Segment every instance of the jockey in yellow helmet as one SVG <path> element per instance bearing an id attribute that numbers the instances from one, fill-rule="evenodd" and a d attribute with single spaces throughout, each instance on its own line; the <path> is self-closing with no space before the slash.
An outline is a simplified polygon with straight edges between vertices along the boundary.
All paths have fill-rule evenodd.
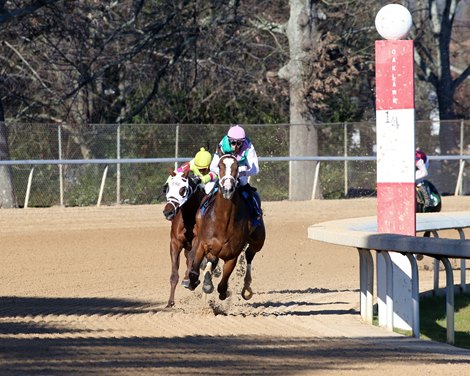
<path id="1" fill-rule="evenodd" d="M 213 184 L 207 184 L 212 183 L 217 179 L 217 174 L 209 170 L 209 168 L 212 159 L 212 155 L 204 148 L 200 148 L 199 152 L 197 152 L 194 158 L 188 162 L 183 163 L 180 167 L 177 168 L 176 172 L 185 172 L 189 170 L 197 177 L 201 184 L 205 187 L 206 193 L 213 187 Z"/>

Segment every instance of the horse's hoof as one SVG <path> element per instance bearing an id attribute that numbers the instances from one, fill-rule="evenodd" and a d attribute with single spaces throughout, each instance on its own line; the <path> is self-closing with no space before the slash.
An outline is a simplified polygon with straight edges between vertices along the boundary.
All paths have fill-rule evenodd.
<path id="1" fill-rule="evenodd" d="M 251 288 L 250 287 L 246 288 L 244 287 L 242 291 L 242 295 L 243 299 L 248 300 L 250 300 L 252 298 L 253 294 L 253 292 Z"/>
<path id="2" fill-rule="evenodd" d="M 212 271 L 213 276 L 217 278 L 221 276 L 222 272 L 221 273 L 221 268 L 218 266 L 216 266 L 213 271 L 213 273 Z"/>
<path id="3" fill-rule="evenodd" d="M 173 301 L 169 301 L 166 306 L 165 308 L 171 308 L 175 306 L 175 302 Z"/>
<path id="4" fill-rule="evenodd" d="M 228 298 L 230 295 L 231 294 L 227 291 L 228 292 L 220 293 L 219 294 L 219 298 L 220 300 L 224 300 Z"/>
<path id="5" fill-rule="evenodd" d="M 209 294 L 211 294 L 214 290 L 214 286 L 211 284 L 203 284 L 203 289 L 204 293 Z"/>
<path id="6" fill-rule="evenodd" d="M 204 257 L 200 264 L 199 268 L 201 269 L 199 270 L 204 270 L 206 267 L 208 261 L 206 257 Z"/>
<path id="7" fill-rule="evenodd" d="M 209 294 L 213 292 L 214 288 L 211 278 L 211 274 L 208 272 L 206 272 L 204 276 L 203 291 L 207 294 Z"/>
<path id="8" fill-rule="evenodd" d="M 199 278 L 199 274 L 194 272 L 190 272 L 189 275 L 189 284 L 188 289 L 193 290 L 200 284 Z"/>
<path id="9" fill-rule="evenodd" d="M 188 287 L 189 290 L 194 291 L 200 283 L 200 281 L 198 280 L 194 282 L 191 282 Z"/>
<path id="10" fill-rule="evenodd" d="M 182 279 L 181 285 L 186 288 L 189 288 L 190 284 L 190 283 L 189 279 L 184 279 L 183 281 Z"/>

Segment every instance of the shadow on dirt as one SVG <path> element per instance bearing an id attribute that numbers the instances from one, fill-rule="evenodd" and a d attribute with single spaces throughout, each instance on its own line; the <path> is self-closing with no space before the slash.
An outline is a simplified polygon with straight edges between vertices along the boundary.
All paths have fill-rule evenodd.
<path id="1" fill-rule="evenodd" d="M 373 367 L 379 358 L 381 362 L 403 362 L 405 357 L 408 364 L 437 364 L 450 362 L 470 365 L 470 352 L 446 346 L 398 336 L 357 338 L 331 337 L 327 338 L 309 337 L 297 338 L 270 336 L 193 336 L 165 338 L 161 337 L 137 336 L 116 338 L 99 332 L 87 331 L 81 338 L 74 329 L 69 330 L 58 320 L 52 320 L 47 327 L 34 321 L 34 317 L 46 315 L 116 315 L 154 312 L 156 320 L 171 320 L 171 316 L 160 315 L 154 304 L 130 300 L 81 298 L 38 298 L 4 297 L 0 299 L 0 346 L 1 350 L 0 367 L 2 375 L 86 375 L 90 374 L 189 375 L 203 374 L 208 375 L 293 375 L 310 371 L 329 370 L 338 371 Z M 445 355 L 452 355 L 451 361 Z M 18 323 L 18 318 L 25 318 Z"/>

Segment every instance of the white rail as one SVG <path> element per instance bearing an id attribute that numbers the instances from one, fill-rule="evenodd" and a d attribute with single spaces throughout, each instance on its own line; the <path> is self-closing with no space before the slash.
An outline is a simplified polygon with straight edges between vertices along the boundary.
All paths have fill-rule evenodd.
<path id="1" fill-rule="evenodd" d="M 445 213 L 433 213 L 417 214 L 416 224 L 417 232 L 431 232 L 436 235 L 438 231 L 453 229 L 459 231 L 460 239 L 445 239 L 437 237 L 424 237 L 393 234 L 377 234 L 377 221 L 376 217 L 357 218 L 325 222 L 310 226 L 308 230 L 308 237 L 312 239 L 338 245 L 350 246 L 358 249 L 360 258 L 360 287 L 361 317 L 366 321 L 372 324 L 373 290 L 373 282 L 374 274 L 373 259 L 370 251 L 374 250 L 386 256 L 384 259 L 386 263 L 387 298 L 386 305 L 387 328 L 393 328 L 393 278 L 390 258 L 387 252 L 398 252 L 407 255 L 411 265 L 412 300 L 413 308 L 413 323 L 412 328 L 413 336 L 419 337 L 419 286 L 418 269 L 415 255 L 420 254 L 432 257 L 444 264 L 446 275 L 446 306 L 447 342 L 453 344 L 455 340 L 454 327 L 454 289 L 453 272 L 448 258 L 459 258 L 463 261 L 470 258 L 470 241 L 465 239 L 463 229 L 470 227 L 470 214 L 466 212 L 447 212 Z M 465 291 L 465 266 L 461 274 L 461 282 L 462 290 Z"/>

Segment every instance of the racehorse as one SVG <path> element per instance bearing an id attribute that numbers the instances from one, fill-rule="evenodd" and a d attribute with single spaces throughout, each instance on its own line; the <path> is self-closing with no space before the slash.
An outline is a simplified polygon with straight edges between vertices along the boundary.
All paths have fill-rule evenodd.
<path id="1" fill-rule="evenodd" d="M 262 218 L 257 224 L 253 224 L 248 204 L 239 192 L 238 183 L 238 162 L 234 156 L 227 154 L 221 157 L 218 165 L 219 169 L 219 177 L 217 191 L 203 203 L 196 216 L 195 232 L 196 236 L 190 255 L 192 265 L 189 275 L 190 281 L 189 288 L 193 290 L 199 285 L 199 269 L 202 261 L 206 256 L 207 262 L 203 272 L 203 291 L 208 294 L 213 291 L 212 276 L 211 272 L 214 264 L 220 259 L 224 261 L 222 276 L 217 288 L 221 300 L 227 299 L 228 281 L 236 265 L 238 257 L 246 246 L 245 256 L 247 264 L 243 287 L 241 295 L 245 300 L 249 300 L 253 294 L 251 287 L 251 266 L 254 256 L 263 247 L 265 239 L 265 228 Z"/>
<path id="2" fill-rule="evenodd" d="M 189 171 L 176 173 L 170 170 L 170 178 L 166 186 L 166 198 L 167 202 L 164 208 L 163 213 L 166 219 L 171 221 L 170 239 L 170 253 L 172 268 L 170 278 L 170 294 L 167 307 L 173 307 L 175 303 L 174 299 L 175 295 L 175 291 L 179 278 L 178 270 L 179 270 L 181 252 L 184 248 L 185 252 L 187 269 L 182 283 L 186 288 L 189 284 L 188 269 L 189 271 L 188 253 L 191 249 L 194 236 L 194 229 L 196 213 L 205 194 L 202 188 L 188 176 Z"/>

